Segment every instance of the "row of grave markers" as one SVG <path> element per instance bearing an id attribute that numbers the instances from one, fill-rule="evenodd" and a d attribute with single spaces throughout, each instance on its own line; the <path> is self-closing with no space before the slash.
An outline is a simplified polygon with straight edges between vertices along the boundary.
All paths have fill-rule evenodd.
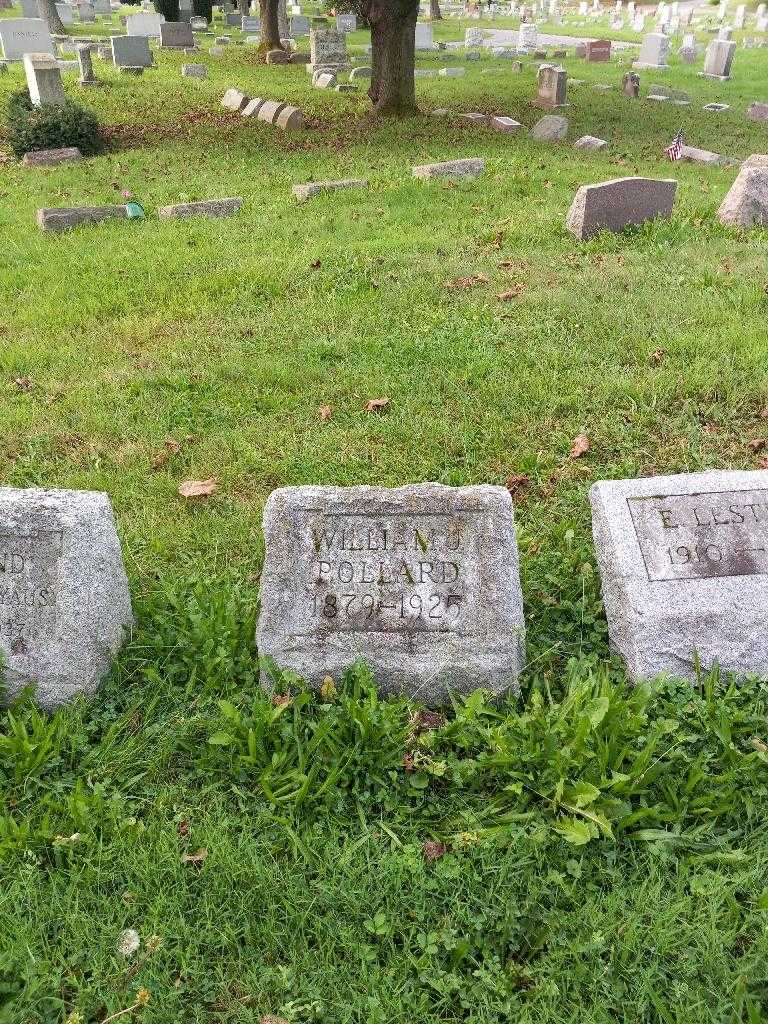
<path id="1" fill-rule="evenodd" d="M 403 692 L 427 703 L 442 704 L 451 692 L 516 690 L 525 662 L 525 629 L 513 501 L 505 488 L 487 485 L 455 487 L 431 483 L 392 488 L 307 486 L 281 488 L 271 493 L 264 511 L 265 560 L 262 574 L 257 639 L 258 654 L 318 685 L 329 675 L 337 679 L 353 662 L 367 661 L 382 692 Z M 631 679 L 639 680 L 665 673 L 691 679 L 716 664 L 730 673 L 768 676 L 768 471 L 733 471 L 597 482 L 590 491 L 594 539 L 611 642 L 624 659 Z M 129 590 L 110 500 L 101 492 L 0 488 L 0 641 L 9 695 L 34 684 L 40 705 L 49 709 L 97 688 L 133 623 Z"/>

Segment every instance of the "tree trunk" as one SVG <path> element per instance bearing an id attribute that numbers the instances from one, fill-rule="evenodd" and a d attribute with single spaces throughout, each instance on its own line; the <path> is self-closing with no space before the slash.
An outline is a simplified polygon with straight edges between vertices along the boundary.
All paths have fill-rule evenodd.
<path id="1" fill-rule="evenodd" d="M 279 30 L 278 11 L 279 0 L 259 0 L 261 25 L 261 40 L 259 48 L 264 53 L 274 50 L 282 49 Z"/>
<path id="2" fill-rule="evenodd" d="M 430 0 L 430 12 L 429 17 L 431 21 L 442 20 L 442 17 L 439 0 Z"/>
<path id="3" fill-rule="evenodd" d="M 67 35 L 67 31 L 61 20 L 55 5 L 55 0 L 37 0 L 37 4 L 39 16 L 45 23 L 51 35 Z"/>
<path id="4" fill-rule="evenodd" d="M 414 72 L 415 58 L 415 29 L 419 5 L 417 0 L 373 0 L 369 14 L 371 30 L 373 76 L 368 94 L 373 103 L 376 113 L 389 116 L 400 116 L 416 112 Z"/>

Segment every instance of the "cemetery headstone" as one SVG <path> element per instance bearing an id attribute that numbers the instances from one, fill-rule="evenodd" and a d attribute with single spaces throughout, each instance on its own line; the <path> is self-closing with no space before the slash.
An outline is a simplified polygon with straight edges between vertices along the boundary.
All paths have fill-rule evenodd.
<path id="1" fill-rule="evenodd" d="M 80 149 L 76 147 L 64 147 L 55 149 L 32 151 L 25 154 L 22 159 L 23 166 L 55 166 L 59 164 L 83 159 Z"/>
<path id="2" fill-rule="evenodd" d="M 52 54 L 42 53 L 26 53 L 23 58 L 23 64 L 31 102 L 35 106 L 64 104 L 66 99 L 61 78 L 61 71 L 57 60 Z"/>
<path id="3" fill-rule="evenodd" d="M 8 696 L 13 699 L 26 685 L 36 686 L 35 700 L 46 710 L 64 704 L 80 693 L 93 693 L 108 670 L 133 620 L 128 585 L 110 503 L 106 494 L 96 492 L 5 488 L 0 488 L 0 562 L 2 566 L 0 638 Z"/>
<path id="4" fill-rule="evenodd" d="M 640 69 L 646 68 L 665 71 L 668 67 L 668 59 L 670 47 L 669 37 L 660 33 L 654 33 L 645 36 L 642 41 L 639 59 L 633 63 L 633 67 Z"/>
<path id="5" fill-rule="evenodd" d="M 722 224 L 744 230 L 756 227 L 764 227 L 768 225 L 768 167 L 752 163 L 742 168 L 719 208 L 717 218 Z"/>
<path id="6" fill-rule="evenodd" d="M 537 107 L 548 109 L 557 109 L 567 106 L 566 93 L 567 72 L 563 68 L 543 63 L 539 68 L 537 76 L 538 88 L 537 96 L 534 102 Z"/>
<path id="7" fill-rule="evenodd" d="M 628 177 L 579 187 L 566 219 L 566 229 L 579 240 L 587 240 L 603 230 L 619 232 L 629 225 L 637 226 L 657 217 L 670 217 L 673 206 L 678 182 L 672 179 L 653 179 L 638 177 Z"/>
<path id="8" fill-rule="evenodd" d="M 504 488 L 485 486 L 451 488 L 435 483 L 390 489 L 371 487 L 285 487 L 271 493 L 264 512 L 265 555 L 257 636 L 259 655 L 273 659 L 278 668 L 291 669 L 318 687 L 328 674 L 337 679 L 351 664 L 362 659 L 370 665 L 381 693 L 403 692 L 429 703 L 443 702 L 451 692 L 468 692 L 480 687 L 496 692 L 515 690 L 524 657 L 524 628 L 513 504 Z"/>
<path id="9" fill-rule="evenodd" d="M 589 40 L 586 44 L 586 60 L 589 62 L 608 62 L 611 58 L 611 51 L 612 45 L 611 40 L 605 39 L 599 39 L 597 40 Z"/>
<path id="10" fill-rule="evenodd" d="M 79 77 L 78 84 L 84 87 L 89 87 L 99 84 L 93 71 L 92 54 L 92 44 L 77 44 L 76 49 L 77 57 L 79 65 Z"/>
<path id="11" fill-rule="evenodd" d="M 190 24 L 182 22 L 164 22 L 160 24 L 160 44 L 162 48 L 184 49 L 194 46 L 194 39 L 192 29 Z"/>
<path id="12" fill-rule="evenodd" d="M 412 177 L 424 180 L 439 179 L 460 180 L 470 180 L 479 176 L 485 169 L 485 160 L 481 158 L 463 158 L 455 160 L 432 164 L 413 166 L 412 171 Z"/>
<path id="13" fill-rule="evenodd" d="M 636 100 L 639 96 L 640 88 L 640 76 L 633 72 L 626 72 L 622 78 L 622 90 L 623 94 Z"/>
<path id="14" fill-rule="evenodd" d="M 331 67 L 341 69 L 348 65 L 348 57 L 346 45 L 346 35 L 333 28 L 313 28 L 310 33 L 310 44 L 311 56 L 310 65 L 312 69 Z"/>
<path id="15" fill-rule="evenodd" d="M 141 12 L 127 16 L 126 21 L 126 31 L 129 36 L 152 37 L 160 37 L 160 26 L 165 20 L 164 16 L 159 14 L 147 12 Z"/>
<path id="16" fill-rule="evenodd" d="M 196 201 L 188 203 L 174 204 L 158 208 L 158 217 L 163 220 L 174 219 L 189 219 L 194 217 L 221 218 L 232 216 L 241 209 L 244 201 L 241 197 L 230 197 L 221 199 Z"/>
<path id="17" fill-rule="evenodd" d="M 704 69 L 700 74 L 704 77 L 714 78 L 725 81 L 730 78 L 731 67 L 736 47 L 736 42 L 716 39 L 709 44 L 706 53 Z"/>
<path id="18" fill-rule="evenodd" d="M 357 20 L 355 14 L 340 14 L 336 16 L 336 26 L 337 30 L 344 33 L 355 32 L 357 28 Z"/>
<path id="19" fill-rule="evenodd" d="M 25 53 L 54 53 L 54 44 L 50 34 L 43 20 L 38 18 L 30 19 L 25 18 L 17 19 L 0 19 L 0 46 L 2 46 L 3 58 L 7 61 L 21 61 Z"/>
<path id="20" fill-rule="evenodd" d="M 768 601 L 768 504 L 768 473 L 764 471 L 707 472 L 595 483 L 590 492 L 594 536 L 611 641 L 626 661 L 631 678 L 638 680 L 666 673 L 695 680 L 699 663 L 705 673 L 717 662 L 723 671 L 768 676 L 768 648 L 764 642 Z"/>
<path id="21" fill-rule="evenodd" d="M 518 33 L 518 51 L 522 53 L 533 53 L 536 49 L 538 41 L 538 30 L 536 25 L 526 23 L 520 25 Z"/>
<path id="22" fill-rule="evenodd" d="M 147 36 L 111 36 L 112 58 L 114 66 L 121 68 L 147 68 L 152 66 L 153 58 Z"/>
<path id="23" fill-rule="evenodd" d="M 201 79 L 207 78 L 208 70 L 206 65 L 200 64 L 185 64 L 181 66 L 181 73 L 183 77 L 191 77 Z"/>
<path id="24" fill-rule="evenodd" d="M 551 142 L 564 140 L 567 136 L 569 126 L 569 122 L 567 118 L 559 115 L 550 114 L 540 119 L 533 127 L 530 134 L 532 138 L 538 141 L 544 141 Z"/>

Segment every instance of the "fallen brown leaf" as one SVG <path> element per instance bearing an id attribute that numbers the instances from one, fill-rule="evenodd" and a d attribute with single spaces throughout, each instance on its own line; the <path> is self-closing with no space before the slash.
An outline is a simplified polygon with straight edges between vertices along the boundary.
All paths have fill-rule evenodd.
<path id="1" fill-rule="evenodd" d="M 319 269 L 321 266 L 321 262 L 319 259 L 315 259 L 310 265 L 310 269 Z"/>
<path id="2" fill-rule="evenodd" d="M 441 842 L 428 840 L 424 842 L 422 849 L 425 859 L 430 862 L 433 862 L 445 855 L 448 851 L 447 846 Z"/>
<path id="3" fill-rule="evenodd" d="M 187 498 L 209 496 L 213 494 L 218 488 L 218 481 L 214 476 L 205 480 L 190 480 L 184 481 L 179 485 L 178 492 L 180 496 Z"/>
<path id="4" fill-rule="evenodd" d="M 31 391 L 34 386 L 32 379 L 27 376 L 14 378 L 13 382 L 17 390 L 25 392 Z"/>
<path id="5" fill-rule="evenodd" d="M 747 447 L 753 452 L 757 452 L 761 450 L 765 447 L 768 442 L 765 438 L 752 438 L 747 441 Z"/>
<path id="6" fill-rule="evenodd" d="M 271 1014 L 261 1016 L 259 1024 L 289 1024 L 285 1019 Z"/>
<path id="7" fill-rule="evenodd" d="M 327 405 L 320 406 L 318 411 L 319 419 L 324 422 L 329 421 L 332 416 L 332 408 Z"/>
<path id="8" fill-rule="evenodd" d="M 662 348 L 658 348 L 652 352 L 650 357 L 650 361 L 652 365 L 657 365 L 661 364 L 664 359 L 666 355 L 666 350 Z"/>
<path id="9" fill-rule="evenodd" d="M 444 287 L 449 290 L 465 290 L 479 284 L 486 284 L 491 282 L 486 274 L 474 274 L 474 275 L 463 277 L 458 277 L 444 283 Z"/>
<path id="10" fill-rule="evenodd" d="M 183 820 L 178 823 L 177 828 L 179 836 L 183 838 L 187 837 L 189 833 L 189 823 L 187 820 Z"/>
<path id="11" fill-rule="evenodd" d="M 520 284 L 517 284 L 497 295 L 497 299 L 500 301 L 511 301 L 512 299 L 519 298 L 523 293 L 524 289 L 524 285 Z"/>
<path id="12" fill-rule="evenodd" d="M 181 858 L 182 862 L 195 865 L 199 865 L 204 862 L 208 855 L 208 850 L 205 848 L 199 848 L 196 852 L 189 854 L 183 854 Z"/>
<path id="13" fill-rule="evenodd" d="M 586 435 L 582 434 L 576 437 L 573 441 L 570 453 L 571 457 L 575 459 L 581 457 L 590 450 L 590 442 Z"/>
<path id="14" fill-rule="evenodd" d="M 367 401 L 364 407 L 364 411 L 369 412 L 380 412 L 386 409 L 390 404 L 390 399 L 386 397 L 372 399 Z"/>
<path id="15" fill-rule="evenodd" d="M 761 410 L 760 414 L 760 418 L 764 419 L 768 419 L 768 405 Z"/>
<path id="16" fill-rule="evenodd" d="M 154 472 L 162 468 L 168 463 L 170 456 L 181 452 L 181 444 L 172 438 L 167 438 L 164 443 L 166 448 L 154 456 L 151 462 L 151 467 Z"/>
<path id="17" fill-rule="evenodd" d="M 759 468 L 764 469 L 768 469 L 768 457 L 764 456 L 758 460 L 758 464 Z"/>
<path id="18" fill-rule="evenodd" d="M 524 474 L 513 474 L 506 479 L 505 486 L 513 498 L 530 485 L 530 478 Z"/>

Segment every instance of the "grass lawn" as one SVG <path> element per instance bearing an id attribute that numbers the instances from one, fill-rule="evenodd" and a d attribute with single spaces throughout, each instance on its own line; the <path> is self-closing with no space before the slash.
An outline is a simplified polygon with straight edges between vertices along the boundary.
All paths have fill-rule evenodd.
<path id="1" fill-rule="evenodd" d="M 179 77 L 184 55 L 158 52 L 158 68 L 135 79 L 93 60 L 104 87 L 79 94 L 72 74 L 66 90 L 98 114 L 111 137 L 108 155 L 51 169 L 0 166 L 0 471 L 4 485 L 105 489 L 114 503 L 139 625 L 97 700 L 44 718 L 25 705 L 0 716 L 0 1023 L 123 1021 L 245 1024 L 271 1013 L 287 1021 L 374 1024 L 461 1022 L 762 1022 L 768 1020 L 768 765 L 765 686 L 734 689 L 715 677 L 692 689 L 672 683 L 627 693 L 620 664 L 609 654 L 585 495 L 594 479 L 759 465 L 749 441 L 766 436 L 767 235 L 734 235 L 713 217 L 736 171 L 665 162 L 662 151 L 682 124 L 687 143 L 737 157 L 766 150 L 766 128 L 744 119 L 746 103 L 765 99 L 765 53 L 738 49 L 732 82 L 712 83 L 676 60 L 662 82 L 691 93 L 691 107 L 628 100 L 618 89 L 626 64 L 564 63 L 583 84 L 569 89 L 570 142 L 586 133 L 609 139 L 609 149 L 592 154 L 429 115 L 433 108 L 508 114 L 530 126 L 537 118 L 533 62 L 516 75 L 506 61 L 483 57 L 460 79 L 418 78 L 422 116 L 399 124 L 371 124 L 365 95 L 314 91 L 303 68 L 262 68 L 249 48 L 230 46 L 203 81 Z M 489 706 L 479 694 L 432 721 L 401 701 L 377 702 L 363 669 L 321 696 L 272 705 L 259 691 L 252 640 L 262 557 L 261 508 L 273 487 L 290 484 L 500 483 L 519 474 L 530 481 L 516 496 L 530 658 L 521 700 Z M 579 245 L 562 223 L 578 185 L 636 173 L 680 180 L 673 219 Z M 146 207 L 148 218 L 48 236 L 34 225 L 37 207 L 121 202 L 125 190 Z M 291 136 L 224 111 L 218 102 L 228 86 L 300 106 L 311 128 Z M 242 195 L 245 209 L 229 221 L 160 222 L 152 211 L 171 202 Z M 449 187 L 412 181 L 411 165 L 464 156 L 487 158 L 481 179 Z M 289 189 L 297 181 L 365 177 L 370 187 L 295 203 Z M 220 486 L 209 500 L 180 499 L 179 481 L 216 477 Z M 116 951 L 121 931 L 138 929 L 143 945 L 128 959 Z M 24 83 L 18 64 L 0 78 L 0 103 Z M 420 56 L 421 68 L 463 63 L 457 55 Z M 577 434 L 591 440 L 584 458 L 569 455 Z M 374 397 L 391 399 L 381 416 L 362 409 Z M 716 99 L 732 105 L 723 115 L 700 109 Z M 465 27 L 447 23 L 437 37 L 457 38 Z M 641 71 L 642 92 L 659 77 Z"/>

